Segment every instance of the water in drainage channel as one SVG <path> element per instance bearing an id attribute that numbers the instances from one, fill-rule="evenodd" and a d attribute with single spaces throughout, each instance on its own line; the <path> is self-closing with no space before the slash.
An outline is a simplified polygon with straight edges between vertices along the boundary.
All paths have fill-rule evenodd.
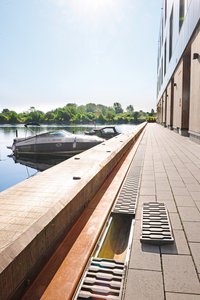
<path id="1" fill-rule="evenodd" d="M 87 267 L 78 289 L 73 299 L 81 300 L 82 299 L 121 299 L 122 296 L 124 279 L 126 274 L 126 267 L 129 259 L 133 233 L 134 223 L 135 221 L 132 215 L 112 213 L 102 236 L 94 251 L 93 255 Z"/>

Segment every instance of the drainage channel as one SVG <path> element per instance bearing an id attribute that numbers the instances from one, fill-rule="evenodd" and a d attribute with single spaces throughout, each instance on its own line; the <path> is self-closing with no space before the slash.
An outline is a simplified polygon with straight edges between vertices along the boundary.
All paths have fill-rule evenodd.
<path id="1" fill-rule="evenodd" d="M 133 235 L 139 188 L 140 184 L 141 172 L 144 159 L 145 149 L 146 144 L 142 143 L 139 147 L 131 164 L 118 195 L 111 213 L 108 219 L 107 224 L 98 242 L 91 258 L 87 266 L 73 298 L 73 300 L 92 299 L 121 299 L 123 294 L 124 286 L 124 281 L 126 276 L 126 272 L 129 259 Z"/>

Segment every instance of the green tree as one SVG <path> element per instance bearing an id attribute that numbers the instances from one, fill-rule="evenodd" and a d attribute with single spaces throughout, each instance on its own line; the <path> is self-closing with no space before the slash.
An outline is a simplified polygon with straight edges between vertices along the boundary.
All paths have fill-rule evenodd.
<path id="1" fill-rule="evenodd" d="M 10 111 L 9 114 L 9 120 L 11 124 L 17 124 L 18 122 L 18 116 L 16 112 L 14 111 Z"/>
<path id="2" fill-rule="evenodd" d="M 11 111 L 10 110 L 6 108 L 2 110 L 2 114 L 7 114 Z"/>
<path id="3" fill-rule="evenodd" d="M 137 121 L 138 121 L 139 116 L 139 112 L 137 111 L 135 111 L 133 115 L 134 116 L 134 120 Z"/>
<path id="4" fill-rule="evenodd" d="M 130 113 L 133 113 L 134 111 L 134 107 L 132 105 L 128 105 L 130 106 L 127 106 L 126 111 Z"/>
<path id="5" fill-rule="evenodd" d="M 26 115 L 25 121 L 27 122 L 30 121 L 34 122 L 41 123 L 44 121 L 44 116 L 45 116 L 43 112 L 35 109 L 33 106 L 32 108 L 30 108 Z"/>
<path id="6" fill-rule="evenodd" d="M 7 124 L 8 123 L 15 124 L 19 123 L 18 116 L 18 114 L 14 111 L 12 111 L 8 109 L 3 109 L 2 114 L 1 112 L 1 117 L 2 121 L 5 120 Z"/>
<path id="7" fill-rule="evenodd" d="M 86 112 L 90 112 L 95 113 L 97 109 L 97 108 L 96 104 L 92 103 L 87 103 L 89 104 L 86 104 L 85 108 Z"/>
<path id="8" fill-rule="evenodd" d="M 113 123 L 115 115 L 114 111 L 112 110 L 108 110 L 106 113 L 105 117 L 107 122 L 111 124 L 112 123 Z"/>
<path id="9" fill-rule="evenodd" d="M 121 104 L 119 102 L 115 102 L 113 105 L 116 115 L 117 114 L 123 113 L 123 110 Z"/>
<path id="10" fill-rule="evenodd" d="M 0 122 L 1 124 L 5 124 L 9 123 L 8 118 L 8 116 L 4 115 L 6 114 L 0 113 Z"/>
<path id="11" fill-rule="evenodd" d="M 36 110 L 34 106 L 31 106 L 29 110 L 30 113 L 35 111 Z"/>
<path id="12" fill-rule="evenodd" d="M 100 104 L 97 104 L 97 111 L 101 112 L 104 116 L 105 115 L 107 111 L 108 107 L 104 105 Z"/>
<path id="13" fill-rule="evenodd" d="M 149 112 L 149 116 L 155 116 L 155 112 L 153 108 L 152 107 L 150 114 Z"/>
<path id="14" fill-rule="evenodd" d="M 55 122 L 55 115 L 53 111 L 49 111 L 45 113 L 44 118 L 44 122 L 47 123 L 51 123 L 51 124 Z"/>
<path id="15" fill-rule="evenodd" d="M 105 117 L 101 112 L 98 117 L 97 121 L 102 124 L 106 123 L 106 118 Z"/>

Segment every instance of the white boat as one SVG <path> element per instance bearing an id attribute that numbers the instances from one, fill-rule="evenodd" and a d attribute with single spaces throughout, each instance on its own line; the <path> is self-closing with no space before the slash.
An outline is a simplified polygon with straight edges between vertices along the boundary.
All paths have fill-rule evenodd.
<path id="1" fill-rule="evenodd" d="M 13 153 L 16 157 L 21 156 L 44 156 L 42 155 L 49 156 L 59 156 L 70 157 L 80 153 L 103 142 L 105 140 L 96 136 L 89 136 L 78 134 L 73 134 L 67 131 L 63 130 L 58 130 L 39 134 L 37 135 L 31 136 L 24 138 L 15 138 L 13 142 L 12 149 Z"/>

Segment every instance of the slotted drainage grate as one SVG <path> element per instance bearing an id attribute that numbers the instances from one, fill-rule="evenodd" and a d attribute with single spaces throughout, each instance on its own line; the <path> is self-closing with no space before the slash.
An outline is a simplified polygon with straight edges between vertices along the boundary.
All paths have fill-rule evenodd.
<path id="1" fill-rule="evenodd" d="M 86 272 L 85 276 L 81 285 L 77 296 L 75 299 L 81 300 L 82 299 L 110 299 L 114 300 L 117 299 L 121 299 L 122 291 L 125 269 L 124 263 L 118 262 L 114 260 L 93 258 Z"/>
<path id="2" fill-rule="evenodd" d="M 139 186 L 141 174 L 141 171 L 144 158 L 145 148 L 142 146 L 140 146 L 140 151 L 137 151 L 135 156 L 130 166 L 130 167 L 123 184 L 118 196 L 114 207 L 112 212 L 114 213 L 118 213 L 129 214 L 135 215 L 137 202 Z"/>
<path id="3" fill-rule="evenodd" d="M 150 243 L 158 245 L 160 245 L 168 243 L 173 243 L 174 241 L 170 224 L 170 222 L 167 210 L 164 203 L 161 203 L 151 202 L 149 203 L 144 203 L 143 205 L 142 222 L 142 232 L 141 236 L 140 241 L 144 243 Z"/>

